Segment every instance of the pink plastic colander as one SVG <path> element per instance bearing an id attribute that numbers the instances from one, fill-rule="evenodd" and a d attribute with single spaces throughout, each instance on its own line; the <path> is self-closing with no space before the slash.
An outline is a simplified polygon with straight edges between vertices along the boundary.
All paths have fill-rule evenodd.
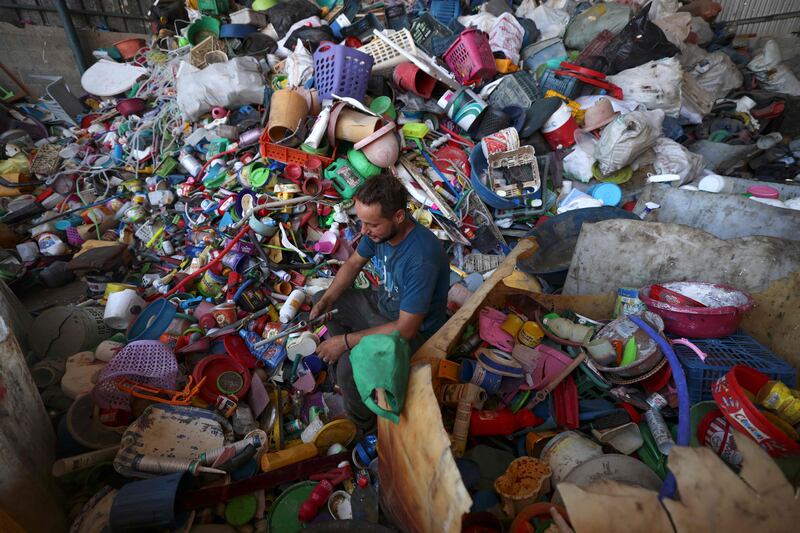
<path id="1" fill-rule="evenodd" d="M 102 371 L 91 394 L 95 402 L 100 408 L 130 410 L 130 395 L 119 390 L 117 386 L 117 380 L 124 377 L 138 383 L 171 390 L 175 390 L 177 386 L 178 364 L 173 353 L 163 342 L 149 340 L 130 342 L 112 358 Z"/>

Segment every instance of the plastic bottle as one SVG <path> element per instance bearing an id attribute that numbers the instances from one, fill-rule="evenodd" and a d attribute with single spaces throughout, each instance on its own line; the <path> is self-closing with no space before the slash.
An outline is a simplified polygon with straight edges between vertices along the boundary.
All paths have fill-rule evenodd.
<path id="1" fill-rule="evenodd" d="M 373 523 L 378 523 L 379 519 L 379 512 L 377 495 L 366 474 L 359 474 L 356 487 L 351 497 L 352 515 L 354 520 L 362 520 Z"/>
<path id="2" fill-rule="evenodd" d="M 301 504 L 298 514 L 298 519 L 302 522 L 308 522 L 315 518 L 321 509 L 326 503 L 333 491 L 333 486 L 328 480 L 322 480 L 319 484 L 315 486 L 308 498 Z"/>
<path id="3" fill-rule="evenodd" d="M 540 424 L 543 421 L 529 410 L 521 410 L 515 414 L 507 409 L 502 409 L 497 411 L 486 410 L 480 411 L 472 411 L 469 432 L 473 436 L 485 436 L 508 435 L 522 428 Z"/>
<path id="4" fill-rule="evenodd" d="M 282 306 L 279 313 L 279 319 L 281 323 L 288 323 L 296 316 L 304 302 L 306 297 L 305 293 L 299 289 L 294 289 L 289 295 L 287 299 Z"/>
<path id="5" fill-rule="evenodd" d="M 317 447 L 312 443 L 305 443 L 275 452 L 264 454 L 261 459 L 261 465 L 262 471 L 267 472 L 317 456 Z"/>

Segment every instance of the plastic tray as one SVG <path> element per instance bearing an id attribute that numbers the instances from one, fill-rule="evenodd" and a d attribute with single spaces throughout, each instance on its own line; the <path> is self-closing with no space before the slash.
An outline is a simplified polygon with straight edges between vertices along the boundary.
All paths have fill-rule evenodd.
<path id="1" fill-rule="evenodd" d="M 389 45 L 379 38 L 374 38 L 371 42 L 357 49 L 373 57 L 374 61 L 372 72 L 374 73 L 388 70 L 399 64 L 409 61 L 405 57 Z M 402 49 L 412 54 L 416 54 L 417 48 L 411 34 L 408 29 L 404 28 L 386 36 L 391 41 Z"/>
<path id="2" fill-rule="evenodd" d="M 796 370 L 790 365 L 743 331 L 739 331 L 731 336 L 713 339 L 688 339 L 707 355 L 704 362 L 688 347 L 676 344 L 672 346 L 686 372 L 690 401 L 694 403 L 705 400 L 713 400 L 711 385 L 736 365 L 746 365 L 767 375 L 772 379 L 783 381 L 787 386 L 796 387 Z"/>
<path id="3" fill-rule="evenodd" d="M 336 148 L 330 157 L 308 153 L 295 148 L 291 148 L 277 144 L 271 143 L 270 139 L 268 135 L 267 128 L 265 128 L 259 140 L 260 146 L 260 152 L 262 157 L 283 163 L 294 163 L 304 167 L 307 160 L 311 157 L 317 157 L 322 163 L 322 167 L 324 168 L 331 164 L 336 158 Z"/>

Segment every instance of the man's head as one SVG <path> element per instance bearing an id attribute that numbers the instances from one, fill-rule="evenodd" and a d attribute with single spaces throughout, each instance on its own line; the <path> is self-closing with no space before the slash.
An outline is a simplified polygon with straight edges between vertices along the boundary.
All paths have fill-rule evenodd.
<path id="1" fill-rule="evenodd" d="M 361 233 L 376 243 L 386 242 L 394 238 L 399 232 L 407 217 L 406 207 L 408 200 L 407 192 L 403 185 L 393 176 L 386 174 L 381 174 L 368 179 L 358 190 L 354 198 L 355 202 L 356 213 L 362 224 Z"/>

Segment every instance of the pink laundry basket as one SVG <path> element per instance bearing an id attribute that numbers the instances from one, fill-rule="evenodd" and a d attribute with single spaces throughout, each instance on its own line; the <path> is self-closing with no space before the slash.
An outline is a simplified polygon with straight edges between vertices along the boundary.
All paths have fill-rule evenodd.
<path id="1" fill-rule="evenodd" d="M 497 72 L 494 57 L 489 43 L 489 39 L 486 33 L 474 28 L 465 29 L 445 52 L 443 58 L 454 74 L 458 82 L 465 85 L 495 76 Z"/>
<path id="2" fill-rule="evenodd" d="M 131 342 L 116 354 L 103 369 L 91 394 L 96 404 L 102 409 L 113 409 L 130 410 L 130 395 L 119 390 L 117 386 L 117 379 L 125 377 L 140 384 L 148 385 L 164 389 L 175 390 L 177 386 L 178 365 L 173 352 L 162 342 L 149 340 Z"/>

